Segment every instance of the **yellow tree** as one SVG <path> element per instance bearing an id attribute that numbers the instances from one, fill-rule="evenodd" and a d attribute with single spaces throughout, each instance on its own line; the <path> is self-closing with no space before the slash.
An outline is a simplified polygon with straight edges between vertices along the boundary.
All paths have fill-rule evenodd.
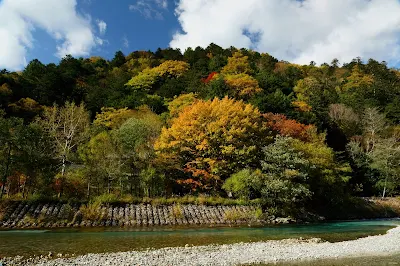
<path id="1" fill-rule="evenodd" d="M 229 95 L 238 98 L 245 99 L 252 96 L 257 93 L 263 91 L 259 86 L 258 81 L 249 74 L 253 73 L 249 63 L 248 57 L 239 52 L 235 52 L 232 57 L 229 57 L 227 65 L 221 70 L 221 74 L 225 83 L 229 90 Z M 212 72 L 212 77 L 207 79 L 213 80 L 217 80 L 219 76 Z"/>
<path id="2" fill-rule="evenodd" d="M 12 91 L 10 87 L 7 83 L 5 83 L 0 86 L 0 108 L 1 108 L 7 104 L 12 94 Z"/>
<path id="3" fill-rule="evenodd" d="M 137 75 L 132 78 L 126 85 L 133 87 L 134 89 L 147 91 L 151 89 L 153 85 L 157 82 L 158 78 L 170 78 L 179 77 L 185 73 L 189 68 L 189 64 L 185 62 L 181 61 L 171 60 L 167 60 L 158 66 L 153 68 L 147 68 L 142 71 Z"/>
<path id="4" fill-rule="evenodd" d="M 7 83 L 5 83 L 1 85 L 0 88 L 0 95 L 4 97 L 6 96 L 10 96 L 12 93 L 12 91 L 10 87 Z"/>
<path id="5" fill-rule="evenodd" d="M 43 110 L 43 106 L 42 106 L 37 102 L 34 100 L 30 98 L 22 98 L 15 103 L 9 104 L 9 107 L 13 112 L 18 114 L 26 118 L 32 118 L 39 114 Z"/>
<path id="6" fill-rule="evenodd" d="M 105 107 L 102 107 L 101 112 L 96 115 L 96 119 L 94 120 L 94 124 L 100 126 L 104 126 L 111 129 L 119 128 L 124 122 L 135 115 L 135 111 L 127 108 L 118 109 Z"/>
<path id="7" fill-rule="evenodd" d="M 125 108 L 118 109 L 106 107 L 101 108 L 102 112 L 97 114 L 95 119 L 94 124 L 98 126 L 102 126 L 106 127 L 110 129 L 117 129 L 129 119 L 131 118 L 144 119 L 152 121 L 158 121 L 154 123 L 158 123 L 159 117 L 153 112 L 152 112 L 148 106 L 141 106 L 136 110 Z"/>
<path id="8" fill-rule="evenodd" d="M 142 90 L 147 91 L 151 89 L 154 84 L 157 80 L 158 74 L 154 69 L 148 68 L 146 68 L 137 75 L 132 78 L 126 85 L 131 86 L 133 89 L 138 90 Z"/>
<path id="9" fill-rule="evenodd" d="M 161 158 L 168 163 L 175 162 L 175 167 L 188 173 L 188 178 L 183 180 L 177 180 L 178 184 L 186 185 L 195 190 L 204 190 L 217 189 L 223 180 L 240 169 L 253 166 L 258 163 L 262 147 L 273 141 L 271 135 L 259 111 L 251 105 L 225 97 L 221 100 L 204 101 L 200 100 L 182 110 L 178 117 L 172 119 L 170 128 L 163 128 L 161 135 L 155 146 L 156 150 Z"/>
<path id="10" fill-rule="evenodd" d="M 304 112 L 308 112 L 312 110 L 311 97 L 315 94 L 322 93 L 323 89 L 321 84 L 316 78 L 312 77 L 308 77 L 298 81 L 296 85 L 293 90 L 296 94 L 296 100 L 292 102 L 292 105 L 298 110 Z"/>
<path id="11" fill-rule="evenodd" d="M 355 65 L 352 70 L 351 75 L 346 78 L 343 86 L 337 89 L 341 102 L 353 108 L 358 112 L 362 112 L 365 107 L 364 106 L 368 104 L 366 99 L 376 96 L 376 86 L 374 86 L 374 78 L 372 75 L 366 74 L 363 72 L 359 65 Z"/>
<path id="12" fill-rule="evenodd" d="M 262 90 L 259 86 L 258 81 L 254 78 L 247 74 L 243 74 L 227 75 L 224 78 L 226 84 L 235 98 L 243 98 L 250 97 L 257 93 L 261 92 Z"/>
<path id="13" fill-rule="evenodd" d="M 167 60 L 161 64 L 157 67 L 154 68 L 154 71 L 156 71 L 160 77 L 169 77 L 167 78 L 175 77 L 179 77 L 185 73 L 189 68 L 189 64 L 183 61 L 171 60 Z"/>
<path id="14" fill-rule="evenodd" d="M 221 74 L 251 74 L 252 72 L 248 59 L 248 57 L 239 52 L 235 52 L 232 57 L 230 57 L 229 56 L 227 65 L 221 70 Z"/>
<path id="15" fill-rule="evenodd" d="M 196 96 L 194 93 L 190 93 L 188 94 L 182 94 L 179 96 L 175 98 L 170 102 L 168 103 L 168 107 L 170 114 L 171 117 L 177 117 L 182 110 L 186 107 L 192 105 L 196 100 L 197 102 Z"/>
<path id="16" fill-rule="evenodd" d="M 294 93 L 295 91 L 297 100 L 303 102 L 308 103 L 310 99 L 310 97 L 313 93 L 322 91 L 322 87 L 321 85 L 316 78 L 312 77 L 307 77 L 307 78 L 299 80 L 294 88 Z"/>
<path id="17" fill-rule="evenodd" d="M 363 73 L 358 65 L 355 65 L 352 70 L 351 75 L 346 79 L 346 83 L 343 87 L 343 91 L 348 91 L 352 89 L 355 89 L 366 86 L 369 86 L 373 84 L 374 80 L 372 75 L 368 75 Z"/>

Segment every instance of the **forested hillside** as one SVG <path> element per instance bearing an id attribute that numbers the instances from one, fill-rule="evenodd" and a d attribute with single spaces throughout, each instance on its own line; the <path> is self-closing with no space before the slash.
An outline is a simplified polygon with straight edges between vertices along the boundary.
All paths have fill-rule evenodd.
<path id="1" fill-rule="evenodd" d="M 59 64 L 43 64 L 38 60 L 32 60 L 22 72 L 0 71 L 0 197 L 14 199 L 30 198 L 91 199 L 99 196 L 123 199 L 138 197 L 165 197 L 189 195 L 208 195 L 250 200 L 256 199 L 272 208 L 288 210 L 299 209 L 306 206 L 317 209 L 337 205 L 351 196 L 378 196 L 395 195 L 400 192 L 400 72 L 372 59 L 366 63 L 358 59 L 340 65 L 337 60 L 318 66 L 313 63 L 303 66 L 281 61 L 269 55 L 245 49 L 226 49 L 213 44 L 206 48 L 187 49 L 183 54 L 179 50 L 167 49 L 154 52 L 138 51 L 125 55 L 118 51 L 110 62 L 100 57 L 82 58 L 64 57 Z"/>

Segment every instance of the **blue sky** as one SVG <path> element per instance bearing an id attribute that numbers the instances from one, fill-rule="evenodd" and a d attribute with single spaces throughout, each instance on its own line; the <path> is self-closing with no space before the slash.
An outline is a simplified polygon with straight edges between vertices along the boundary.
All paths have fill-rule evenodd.
<path id="1" fill-rule="evenodd" d="M 110 0 L 79 0 L 77 3 L 77 11 L 82 14 L 90 15 L 91 19 L 93 23 L 92 27 L 98 32 L 96 20 L 103 20 L 107 25 L 106 33 L 100 37 L 104 40 L 104 44 L 95 48 L 91 51 L 91 55 L 96 56 L 101 56 L 110 60 L 118 50 L 123 51 L 126 55 L 135 50 L 155 50 L 160 47 L 164 49 L 168 47 L 174 33 L 180 30 L 180 25 L 174 13 L 174 1 L 168 1 L 168 7 L 164 9 L 157 6 L 156 2 L 150 7 L 159 13 L 151 12 L 151 18 L 138 10 L 128 8 L 137 1 L 123 0 L 114 1 Z M 28 61 L 37 58 L 44 63 L 58 62 L 59 58 L 55 55 L 56 51 L 56 41 L 49 36 L 45 30 L 38 29 L 35 35 L 35 46 L 29 53 L 27 57 Z"/>
<path id="2" fill-rule="evenodd" d="M 101 56 L 108 59 L 112 58 L 117 50 L 121 50 L 126 54 L 136 50 L 153 50 L 170 47 L 179 48 L 183 51 L 189 47 L 207 46 L 211 43 L 215 43 L 225 48 L 232 46 L 239 48 L 249 48 L 270 54 L 278 59 L 300 64 L 309 64 L 312 60 L 318 64 L 329 63 L 336 58 L 342 63 L 349 62 L 358 56 L 365 60 L 370 58 L 388 62 L 389 66 L 400 66 L 400 0 L 210 0 L 0 0 L 0 69 L 19 70 L 23 69 L 29 61 L 36 58 L 45 63 L 56 62 L 68 54 L 78 57 Z"/>

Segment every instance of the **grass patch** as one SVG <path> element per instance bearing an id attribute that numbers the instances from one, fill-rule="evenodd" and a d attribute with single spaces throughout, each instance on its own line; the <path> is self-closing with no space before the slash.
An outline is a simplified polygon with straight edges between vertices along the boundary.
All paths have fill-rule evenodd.
<path id="1" fill-rule="evenodd" d="M 250 200 L 234 199 L 218 197 L 206 196 L 201 195 L 199 196 L 191 196 L 175 197 L 165 198 L 167 197 L 151 198 L 146 197 L 142 198 L 139 198 L 128 195 L 119 196 L 112 194 L 105 194 L 93 198 L 92 202 L 98 202 L 102 204 L 118 205 L 119 204 L 150 204 L 154 206 L 165 205 L 171 205 L 178 204 L 185 205 L 190 204 L 197 205 L 216 206 L 220 205 L 229 206 L 253 206 L 262 204 L 260 199 Z"/>
<path id="2" fill-rule="evenodd" d="M 251 200 L 235 199 L 202 195 L 196 196 L 171 197 L 169 198 L 164 197 L 154 198 L 150 198 L 146 197 L 142 198 L 134 197 L 128 194 L 119 196 L 114 194 L 103 194 L 93 198 L 89 201 L 85 200 L 72 200 L 60 199 L 53 197 L 48 197 L 35 195 L 31 196 L 26 199 L 16 200 L 12 200 L 13 201 L 33 203 L 66 203 L 73 204 L 71 203 L 87 204 L 91 202 L 96 202 L 105 205 L 141 204 L 150 204 L 155 206 L 162 205 L 171 205 L 178 204 L 185 205 L 189 204 L 211 206 L 258 206 L 262 205 L 262 201 L 259 199 Z"/>
<path id="3" fill-rule="evenodd" d="M 239 211 L 235 209 L 228 210 L 224 215 L 224 219 L 232 222 L 242 220 L 249 221 L 253 221 L 262 220 L 265 218 L 265 214 L 261 208 L 257 208 L 256 210 L 252 211 L 244 211 L 246 212 Z"/>
<path id="4" fill-rule="evenodd" d="M 80 212 L 81 212 L 83 217 L 85 220 L 96 221 L 103 219 L 101 210 L 102 204 L 99 202 L 95 202 L 97 201 L 82 205 L 80 208 Z"/>
<path id="5" fill-rule="evenodd" d="M 170 214 L 171 218 L 179 219 L 183 219 L 184 217 L 184 213 L 182 208 L 180 204 L 177 204 L 172 206 L 172 210 Z"/>

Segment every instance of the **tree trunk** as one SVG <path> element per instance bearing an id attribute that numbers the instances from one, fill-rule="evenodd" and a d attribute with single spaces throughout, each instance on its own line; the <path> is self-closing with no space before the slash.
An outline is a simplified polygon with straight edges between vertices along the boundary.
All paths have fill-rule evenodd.
<path id="1" fill-rule="evenodd" d="M 383 190 L 382 199 L 384 199 L 386 194 L 387 180 L 387 176 L 388 176 L 386 173 L 385 178 L 384 189 Z"/>
<path id="2" fill-rule="evenodd" d="M 87 188 L 87 197 L 89 200 L 90 196 L 90 179 L 89 177 Z"/>
<path id="3" fill-rule="evenodd" d="M 64 177 L 66 165 L 66 160 L 65 156 L 63 156 L 62 163 L 61 176 Z"/>
<path id="4" fill-rule="evenodd" d="M 60 187 L 60 191 L 58 195 L 58 198 L 60 198 L 63 192 L 64 179 L 66 164 L 66 155 L 63 155 L 62 160 L 61 177 Z"/>

